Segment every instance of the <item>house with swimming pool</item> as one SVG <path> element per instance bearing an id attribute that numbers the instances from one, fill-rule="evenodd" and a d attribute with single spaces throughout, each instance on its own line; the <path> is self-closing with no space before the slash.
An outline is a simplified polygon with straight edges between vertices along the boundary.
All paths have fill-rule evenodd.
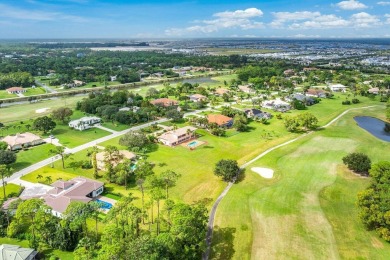
<path id="1" fill-rule="evenodd" d="M 42 198 L 48 206 L 52 208 L 52 214 L 58 217 L 62 217 L 62 214 L 67 208 L 71 202 L 76 201 L 87 203 L 91 201 L 96 199 L 99 195 L 103 193 L 104 189 L 104 183 L 99 181 L 94 180 L 83 177 L 77 177 L 67 181 L 59 180 L 50 185 L 54 187 L 45 194 Z"/>
<path id="2" fill-rule="evenodd" d="M 194 138 L 195 138 L 195 132 L 197 128 L 190 126 L 186 126 L 181 128 L 164 133 L 160 136 L 158 137 L 158 141 L 168 146 L 175 146 Z"/>

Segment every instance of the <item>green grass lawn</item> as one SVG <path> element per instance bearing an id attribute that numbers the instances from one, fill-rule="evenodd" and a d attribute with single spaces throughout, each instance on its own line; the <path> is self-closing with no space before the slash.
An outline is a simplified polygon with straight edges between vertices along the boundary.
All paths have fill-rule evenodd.
<path id="1" fill-rule="evenodd" d="M 19 195 L 21 191 L 21 187 L 15 184 L 10 183 L 5 185 L 6 191 L 6 198 L 11 197 L 13 197 Z M 1 201 L 4 197 L 3 187 L 0 187 L 0 199 Z"/>
<path id="2" fill-rule="evenodd" d="M 390 160 L 390 154 L 382 152 L 388 150 L 388 144 L 377 139 L 358 127 L 353 120 L 353 115 L 377 115 L 380 109 L 376 108 L 347 114 L 333 126 L 325 130 L 321 130 L 285 147 L 279 148 L 247 167 L 243 180 L 234 186 L 222 201 L 216 214 L 215 225 L 216 229 L 213 237 L 212 258 L 217 259 L 335 259 L 387 259 L 390 255 L 390 245 L 371 232 L 365 231 L 358 218 L 355 205 L 357 192 L 368 184 L 368 179 L 359 178 L 347 171 L 342 165 L 341 158 L 349 152 L 358 151 L 367 153 L 375 162 L 379 160 Z M 250 170 L 255 166 L 271 168 L 275 171 L 274 179 L 265 179 Z"/>
<path id="3" fill-rule="evenodd" d="M 41 87 L 38 87 L 34 88 L 29 88 L 28 87 L 27 92 L 23 93 L 24 96 L 29 96 L 36 95 L 45 94 L 46 92 L 46 90 Z"/>
<path id="4" fill-rule="evenodd" d="M 120 131 L 125 130 L 131 127 L 131 126 L 126 125 L 118 123 L 107 122 L 103 122 L 102 124 L 101 122 L 101 125 L 108 128 L 116 131 Z"/>
<path id="5" fill-rule="evenodd" d="M 60 143 L 65 146 L 71 148 L 78 146 L 108 135 L 112 133 L 97 128 L 93 128 L 81 131 L 69 128 L 69 126 L 65 125 L 61 125 L 57 124 L 56 128 L 52 131 L 52 133 L 55 137 L 59 139 Z"/>
<path id="6" fill-rule="evenodd" d="M 44 144 L 33 147 L 31 147 L 27 150 L 20 150 L 17 154 L 17 159 L 15 163 L 11 165 L 12 168 L 14 172 L 18 171 L 31 165 L 47 158 L 53 155 L 48 154 L 51 148 L 52 150 L 55 146 L 51 144 Z"/>
<path id="7" fill-rule="evenodd" d="M 79 101 L 86 97 L 80 96 L 73 97 L 59 98 L 49 100 L 45 100 L 34 103 L 28 104 L 30 103 L 24 104 L 14 105 L 0 108 L 0 122 L 7 124 L 14 122 L 18 122 L 23 121 L 27 122 L 31 119 L 50 114 L 51 113 L 50 109 L 56 109 L 54 108 L 64 107 L 75 108 L 78 101 Z M 51 108 L 43 113 L 36 113 L 36 110 L 44 108 Z"/>
<path id="8" fill-rule="evenodd" d="M 14 94 L 10 94 L 5 90 L 0 90 L 0 99 L 4 99 L 9 98 L 18 97 Z"/>

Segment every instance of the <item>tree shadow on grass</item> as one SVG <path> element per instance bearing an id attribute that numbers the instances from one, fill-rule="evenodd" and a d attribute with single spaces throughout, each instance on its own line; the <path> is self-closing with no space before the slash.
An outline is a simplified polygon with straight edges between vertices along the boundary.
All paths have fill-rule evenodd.
<path id="1" fill-rule="evenodd" d="M 210 258 L 213 259 L 218 259 L 223 260 L 232 259 L 234 255 L 235 252 L 234 247 L 234 243 L 233 243 L 235 238 L 234 233 L 236 232 L 236 228 L 227 227 L 225 228 L 221 228 L 217 226 L 214 227 L 213 236 L 213 243 L 211 247 L 211 251 Z"/>
<path id="2" fill-rule="evenodd" d="M 244 168 L 245 169 L 240 169 L 240 171 L 237 177 L 235 182 L 236 184 L 241 182 L 245 179 L 246 175 L 246 169 Z"/>

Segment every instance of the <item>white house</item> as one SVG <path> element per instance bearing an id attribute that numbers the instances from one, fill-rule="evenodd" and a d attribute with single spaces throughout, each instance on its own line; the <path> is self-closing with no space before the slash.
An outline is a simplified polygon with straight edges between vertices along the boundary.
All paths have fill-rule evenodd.
<path id="1" fill-rule="evenodd" d="M 341 84 L 332 84 L 334 85 L 330 85 L 329 88 L 332 90 L 330 91 L 337 92 L 345 92 L 348 87 L 345 86 Z"/>
<path id="2" fill-rule="evenodd" d="M 77 120 L 70 121 L 69 123 L 69 127 L 82 131 L 83 130 L 88 129 L 93 127 L 93 125 L 101 122 L 101 119 L 97 117 L 84 117 Z"/>
<path id="3" fill-rule="evenodd" d="M 114 76 L 110 76 L 110 81 L 112 81 L 112 82 L 117 80 L 117 76 L 116 75 Z"/>
<path id="4" fill-rule="evenodd" d="M 187 126 L 186 127 L 180 128 L 179 129 L 167 132 L 158 137 L 158 141 L 168 146 L 174 146 L 189 140 L 193 138 L 194 137 L 194 133 L 196 129 L 195 127 Z"/>
<path id="5" fill-rule="evenodd" d="M 27 89 L 19 87 L 12 87 L 5 90 L 10 94 L 19 94 L 24 93 L 28 90 Z"/>

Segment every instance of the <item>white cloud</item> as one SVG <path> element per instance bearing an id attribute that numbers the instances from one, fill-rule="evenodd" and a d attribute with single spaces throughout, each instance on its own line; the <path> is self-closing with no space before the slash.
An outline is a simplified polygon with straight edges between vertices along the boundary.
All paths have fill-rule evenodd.
<path id="1" fill-rule="evenodd" d="M 172 28 L 165 30 L 165 34 L 171 36 L 179 36 L 187 34 L 194 34 L 201 33 L 206 34 L 216 32 L 222 29 L 238 28 L 244 30 L 264 28 L 264 24 L 262 22 L 254 20 L 256 18 L 262 17 L 263 13 L 260 9 L 254 8 L 249 8 L 244 10 L 229 11 L 221 12 L 213 14 L 214 19 L 199 21 L 195 21 L 196 25 L 184 28 Z"/>
<path id="2" fill-rule="evenodd" d="M 382 2 L 377 2 L 377 5 L 386 6 L 390 6 L 390 1 L 380 1 Z"/>
<path id="3" fill-rule="evenodd" d="M 378 17 L 374 15 L 371 15 L 365 12 L 359 12 L 361 13 L 353 14 L 351 17 L 351 23 L 355 26 L 353 27 L 363 28 L 367 28 L 375 26 L 382 24 L 381 23 Z"/>
<path id="4" fill-rule="evenodd" d="M 18 8 L 3 4 L 0 4 L 0 17 L 5 17 L 20 20 L 46 21 L 62 20 L 66 20 L 76 22 L 83 22 L 88 21 L 84 18 L 78 16 L 68 15 L 58 12 L 52 12 L 36 10 L 30 10 Z"/>
<path id="5" fill-rule="evenodd" d="M 288 12 L 284 12 L 272 13 L 276 19 L 270 23 L 271 26 L 280 28 L 284 28 L 289 21 L 294 23 L 287 25 L 288 28 L 293 29 L 310 29 L 314 28 L 325 29 L 330 28 L 345 27 L 349 25 L 349 21 L 337 16 L 332 14 L 330 15 L 323 15 L 319 12 L 313 12 L 304 11 L 300 12 L 296 12 L 292 13 Z"/>
<path id="6" fill-rule="evenodd" d="M 368 7 L 364 4 L 359 2 L 360 1 L 354 0 L 348 0 L 346 1 L 342 1 L 336 4 L 340 9 L 347 10 L 353 10 L 364 9 Z"/>
<path id="7" fill-rule="evenodd" d="M 263 13 L 260 9 L 254 8 L 249 8 L 245 10 L 238 10 L 231 12 L 230 11 L 220 12 L 213 15 L 213 16 L 228 19 L 241 19 L 257 17 L 261 17 L 263 14 Z"/>
<path id="8" fill-rule="evenodd" d="M 390 24 L 390 14 L 386 14 L 385 16 L 387 19 L 385 23 L 388 24 Z"/>
<path id="9" fill-rule="evenodd" d="M 378 26 L 382 24 L 380 20 L 377 16 L 362 12 L 351 15 L 350 18 L 346 18 L 338 16 L 334 14 L 330 14 L 324 15 L 318 12 L 305 12 L 301 12 L 289 13 L 287 12 L 273 13 L 275 20 L 270 23 L 271 26 L 279 28 L 287 28 L 296 30 L 299 29 L 323 29 L 346 28 L 368 28 Z M 389 22 L 390 18 L 386 16 L 384 17 L 388 18 L 387 24 Z"/>
<path id="10" fill-rule="evenodd" d="M 320 12 L 315 12 L 304 11 L 300 12 L 274 12 L 272 13 L 275 18 L 276 19 L 269 24 L 273 27 L 282 27 L 285 22 L 290 21 L 297 21 L 301 20 L 312 19 L 321 15 Z"/>

